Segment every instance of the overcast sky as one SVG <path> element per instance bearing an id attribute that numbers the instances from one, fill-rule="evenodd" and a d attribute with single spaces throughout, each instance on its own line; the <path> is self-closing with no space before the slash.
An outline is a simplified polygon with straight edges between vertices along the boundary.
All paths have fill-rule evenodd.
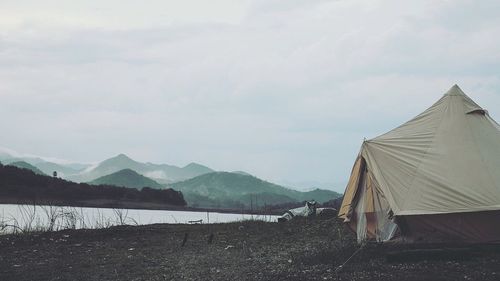
<path id="1" fill-rule="evenodd" d="M 242 170 L 274 182 L 331 182 L 335 190 L 342 191 L 363 138 L 372 138 L 408 120 L 431 105 L 456 83 L 496 119 L 500 119 L 500 1 L 351 1 L 271 0 L 253 1 L 180 0 L 176 1 L 84 0 L 39 1 L 1 0 L 0 6 L 0 145 L 21 152 L 82 162 L 96 162 L 123 152 L 136 160 L 179 165 L 197 162 L 218 170 Z"/>

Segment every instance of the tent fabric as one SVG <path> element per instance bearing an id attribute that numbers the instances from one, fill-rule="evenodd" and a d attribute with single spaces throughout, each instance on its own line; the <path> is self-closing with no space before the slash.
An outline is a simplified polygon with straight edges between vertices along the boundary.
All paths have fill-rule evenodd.
<path id="1" fill-rule="evenodd" d="M 359 181 L 362 175 L 361 173 L 364 169 L 365 162 L 362 157 L 358 156 L 353 168 L 351 174 L 346 190 L 343 197 L 343 201 L 339 210 L 339 217 L 345 220 L 349 220 L 353 210 L 352 203 L 356 194 L 359 185 Z"/>
<path id="2" fill-rule="evenodd" d="M 354 165 L 338 216 L 348 223 L 353 217 L 365 216 L 365 218 L 357 218 L 356 221 L 365 220 L 373 213 L 378 214 L 372 219 L 377 222 L 376 235 L 370 235 L 373 230 L 364 230 L 369 238 L 386 239 L 395 234 L 393 217 L 421 215 L 423 219 L 430 215 L 493 211 L 500 210 L 500 126 L 488 114 L 487 110 L 482 108 L 466 95 L 456 84 L 445 95 L 429 108 L 411 120 L 388 132 L 373 139 L 363 142 L 360 153 Z M 360 202 L 364 205 L 361 215 L 359 206 Z M 384 221 L 385 228 L 379 224 L 380 220 Z M 361 180 L 364 172 L 368 179 Z M 358 233 L 358 238 L 365 236 Z M 387 235 L 380 235 L 383 231 Z M 369 221 L 364 224 L 369 225 Z"/>
<path id="3" fill-rule="evenodd" d="M 381 242 L 391 239 L 395 234 L 397 227 L 391 218 L 390 208 L 387 202 L 373 178 L 365 168 L 363 159 L 360 157 L 356 162 L 352 174 L 353 174 L 352 181 L 346 190 L 346 194 L 350 193 L 355 194 L 355 199 L 344 196 L 343 202 L 345 214 L 338 213 L 348 225 L 350 229 L 357 233 L 357 238 L 360 243 L 366 240 L 375 240 Z M 354 203 L 352 206 L 349 202 Z"/>

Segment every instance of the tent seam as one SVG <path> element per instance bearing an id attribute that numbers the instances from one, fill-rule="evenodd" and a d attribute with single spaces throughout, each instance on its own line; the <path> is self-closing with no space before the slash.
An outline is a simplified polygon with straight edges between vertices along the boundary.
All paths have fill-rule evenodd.
<path id="1" fill-rule="evenodd" d="M 442 112 L 441 115 L 441 120 L 440 118 L 439 124 L 436 128 L 432 136 L 433 140 L 432 141 L 427 148 L 423 156 L 417 166 L 413 175 L 412 180 L 409 184 L 407 193 L 411 193 L 412 186 L 416 178 L 416 175 L 420 169 L 422 163 L 427 156 L 429 151 L 434 143 L 435 143 L 436 139 L 435 137 L 436 135 L 443 123 L 444 117 L 449 108 L 449 103 L 450 105 L 451 100 L 448 100 L 446 107 Z M 402 206 L 405 207 L 409 196 L 405 196 Z"/>
<path id="2" fill-rule="evenodd" d="M 465 123 L 467 124 L 469 131 L 471 135 L 471 138 L 474 144 L 474 148 L 477 152 L 480 158 L 483 165 L 486 166 L 486 170 L 490 180 L 494 186 L 496 182 L 493 177 L 489 168 L 486 164 L 484 160 L 484 158 L 478 145 L 477 142 L 475 135 L 475 134 L 472 133 L 471 126 L 468 118 L 466 118 L 466 122 Z"/>

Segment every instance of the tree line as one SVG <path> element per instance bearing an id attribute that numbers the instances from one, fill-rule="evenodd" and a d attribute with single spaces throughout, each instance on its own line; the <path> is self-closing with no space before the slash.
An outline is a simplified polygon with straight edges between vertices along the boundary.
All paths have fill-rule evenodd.
<path id="1" fill-rule="evenodd" d="M 83 183 L 77 183 L 54 177 L 45 176 L 36 174 L 30 170 L 18 168 L 13 166 L 3 165 L 0 162 L 0 198 L 5 198 L 21 200 L 29 200 L 35 202 L 51 200 L 68 202 L 72 203 L 85 200 L 96 200 L 100 199 L 139 202 L 144 202 L 159 203 L 180 206 L 185 206 L 186 202 L 181 192 L 171 189 L 156 189 L 145 187 L 140 190 L 133 188 L 120 187 L 109 185 L 102 185 L 96 186 Z"/>

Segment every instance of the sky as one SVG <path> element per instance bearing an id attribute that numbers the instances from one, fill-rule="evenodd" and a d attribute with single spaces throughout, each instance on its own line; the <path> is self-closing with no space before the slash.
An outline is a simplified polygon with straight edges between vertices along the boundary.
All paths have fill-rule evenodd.
<path id="1" fill-rule="evenodd" d="M 1 0 L 0 8 L 0 146 L 20 152 L 80 162 L 97 162 L 121 153 L 143 162 L 165 163 L 182 166 L 194 161 L 224 171 L 242 170 L 273 182 L 304 187 L 321 186 L 343 191 L 363 139 L 375 137 L 410 119 L 433 104 L 455 83 L 496 119 L 500 121 L 500 1 L 488 1 L 350 1 L 271 0 L 243 1 L 231 0 L 135 1 L 125 0 L 21 1 Z"/>

